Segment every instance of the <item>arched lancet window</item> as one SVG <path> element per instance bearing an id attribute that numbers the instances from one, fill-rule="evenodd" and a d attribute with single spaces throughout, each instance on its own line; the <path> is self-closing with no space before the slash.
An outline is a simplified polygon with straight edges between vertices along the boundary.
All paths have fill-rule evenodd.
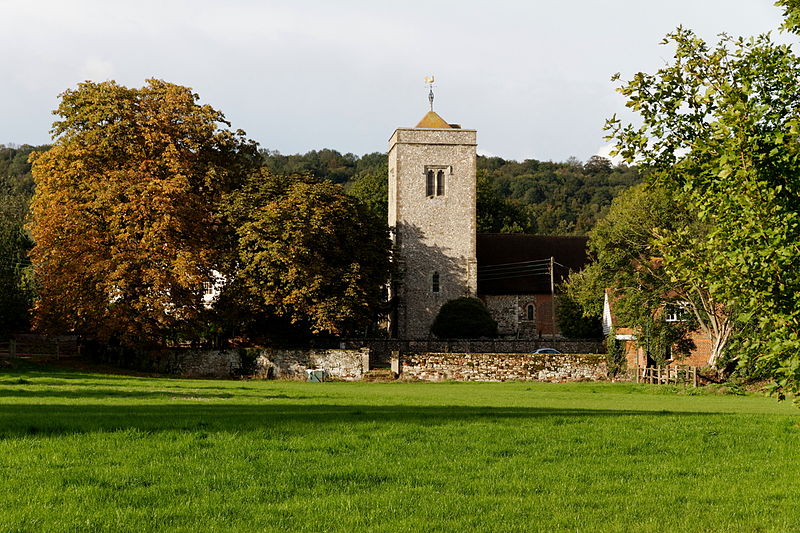
<path id="1" fill-rule="evenodd" d="M 443 170 L 438 170 L 436 177 L 436 196 L 443 196 L 445 193 L 445 174 Z"/>
<path id="2" fill-rule="evenodd" d="M 435 189 L 435 185 L 434 170 L 428 170 L 426 176 L 426 196 L 430 197 L 434 195 Z"/>
<path id="3" fill-rule="evenodd" d="M 440 291 L 440 276 L 438 272 L 434 272 L 432 276 L 432 292 L 437 293 Z"/>
<path id="4" fill-rule="evenodd" d="M 528 304 L 526 308 L 526 320 L 531 321 L 535 320 L 535 306 L 532 304 Z"/>

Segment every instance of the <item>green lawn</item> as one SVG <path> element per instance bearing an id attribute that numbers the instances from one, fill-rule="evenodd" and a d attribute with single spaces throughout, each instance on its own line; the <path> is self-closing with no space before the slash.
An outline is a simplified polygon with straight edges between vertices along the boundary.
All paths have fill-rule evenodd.
<path id="1" fill-rule="evenodd" d="M 0 374 L 0 531 L 459 531 L 798 531 L 800 524 L 800 414 L 792 405 L 757 396 L 691 395 L 635 384 L 445 383 L 311 383 L 153 379 L 30 369 Z"/>

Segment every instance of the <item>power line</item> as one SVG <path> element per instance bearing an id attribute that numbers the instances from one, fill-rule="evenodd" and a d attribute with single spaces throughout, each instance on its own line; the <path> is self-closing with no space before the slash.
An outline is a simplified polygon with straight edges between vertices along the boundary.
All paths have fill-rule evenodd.
<path id="1" fill-rule="evenodd" d="M 489 272 L 479 272 L 478 275 L 480 279 L 497 279 L 512 276 L 516 277 L 523 276 L 551 275 L 551 272 L 549 268 L 543 268 L 540 267 L 536 268 L 531 268 L 517 269 L 505 271 Z"/>
<path id="2" fill-rule="evenodd" d="M 533 273 L 531 274 L 545 273 L 550 274 L 550 268 L 534 267 L 536 268 L 519 268 L 500 271 L 478 272 L 479 275 L 486 276 L 502 275 L 524 273 Z"/>
<path id="3" fill-rule="evenodd" d="M 478 266 L 479 270 L 484 269 L 505 268 L 520 265 L 549 264 L 550 260 L 548 259 L 544 259 L 542 260 L 536 260 L 515 262 Z"/>
<path id="4" fill-rule="evenodd" d="M 543 272 L 535 274 L 527 273 L 522 273 L 507 275 L 493 277 L 489 277 L 479 276 L 478 279 L 480 281 L 494 281 L 508 279 L 526 277 L 540 276 L 545 277 L 549 277 L 549 272 Z"/>

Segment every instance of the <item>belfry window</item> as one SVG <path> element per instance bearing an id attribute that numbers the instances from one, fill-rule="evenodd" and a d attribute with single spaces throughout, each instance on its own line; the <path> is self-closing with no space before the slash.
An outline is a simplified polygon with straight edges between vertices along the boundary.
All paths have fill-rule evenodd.
<path id="1" fill-rule="evenodd" d="M 430 198 L 444 196 L 446 189 L 445 182 L 447 174 L 451 172 L 451 167 L 437 166 L 433 166 L 425 168 L 425 185 L 426 197 Z"/>
<path id="2" fill-rule="evenodd" d="M 426 174 L 426 196 L 430 197 L 434 195 L 435 188 L 435 184 L 434 171 L 429 169 Z"/>
<path id="3" fill-rule="evenodd" d="M 439 293 L 440 291 L 440 276 L 438 272 L 434 272 L 432 276 L 432 283 L 431 287 L 433 293 Z"/>

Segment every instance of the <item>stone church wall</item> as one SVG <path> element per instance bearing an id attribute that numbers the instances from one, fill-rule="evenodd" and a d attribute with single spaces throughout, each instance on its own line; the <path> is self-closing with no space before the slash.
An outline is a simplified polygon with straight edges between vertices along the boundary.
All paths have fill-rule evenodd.
<path id="1" fill-rule="evenodd" d="M 484 302 L 492 317 L 498 324 L 498 332 L 501 338 L 537 339 L 552 335 L 554 331 L 552 308 L 552 296 L 548 294 L 509 294 L 507 295 L 478 295 Z M 527 313 L 528 304 L 534 306 L 534 315 L 533 320 L 528 320 Z M 556 326 L 555 333 L 559 333 Z"/>

